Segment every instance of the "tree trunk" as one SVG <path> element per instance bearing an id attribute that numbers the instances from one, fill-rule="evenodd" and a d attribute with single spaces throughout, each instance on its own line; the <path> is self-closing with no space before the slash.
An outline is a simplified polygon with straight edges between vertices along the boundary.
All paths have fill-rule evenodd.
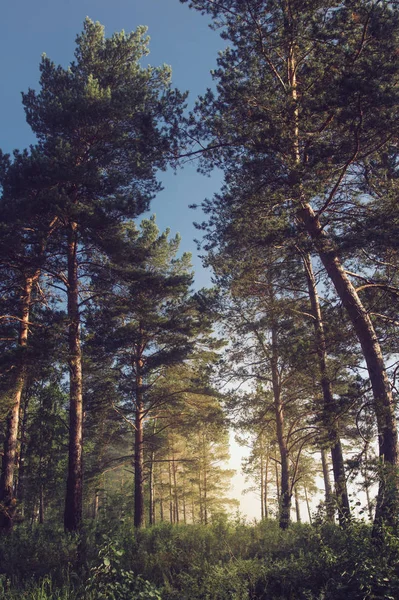
<path id="1" fill-rule="evenodd" d="M 39 524 L 44 524 L 45 516 L 44 494 L 44 487 L 42 483 L 40 486 L 39 505 Z"/>
<path id="2" fill-rule="evenodd" d="M 208 500 L 207 496 L 208 492 L 207 473 L 207 460 L 206 443 L 206 439 L 205 434 L 202 435 L 203 447 L 203 462 L 204 466 L 203 475 L 203 510 L 204 524 L 207 525 L 208 523 Z"/>
<path id="3" fill-rule="evenodd" d="M 21 515 L 24 516 L 24 505 L 23 503 L 25 495 L 25 457 L 27 445 L 26 434 L 26 429 L 28 417 L 28 409 L 30 398 L 30 394 L 26 392 L 23 406 L 21 419 L 20 436 L 21 441 L 20 443 L 20 447 L 18 465 L 18 478 L 16 488 L 16 495 L 20 508 Z"/>
<path id="4" fill-rule="evenodd" d="M 35 282 L 39 276 L 40 270 L 32 277 L 25 277 L 23 290 L 21 297 L 21 319 L 19 327 L 19 331 L 17 355 L 17 363 L 15 368 L 14 383 L 11 395 L 11 408 L 7 418 L 7 425 L 2 462 L 2 471 L 0 481 L 0 501 L 1 505 L 0 518 L 0 531 L 5 533 L 12 530 L 16 507 L 16 499 L 14 496 L 14 474 L 16 463 L 17 446 L 20 410 L 22 392 L 24 388 L 27 374 L 25 353 L 28 339 L 30 309 L 32 289 Z"/>
<path id="5" fill-rule="evenodd" d="M 172 453 L 172 470 L 173 478 L 174 500 L 174 510 L 175 522 L 178 523 L 180 522 L 179 507 L 179 502 L 177 484 L 177 469 L 175 459 L 175 455 L 174 448 L 173 446 Z"/>
<path id="6" fill-rule="evenodd" d="M 371 523 L 373 519 L 373 510 L 371 501 L 370 496 L 370 489 L 371 485 L 370 482 L 369 473 L 368 454 L 369 442 L 366 442 L 364 453 L 364 463 L 363 474 L 365 490 L 366 494 L 367 506 L 368 513 Z"/>
<path id="7" fill-rule="evenodd" d="M 334 500 L 332 494 L 328 462 L 327 457 L 327 452 L 323 447 L 320 452 L 321 452 L 322 466 L 324 483 L 325 491 L 325 499 L 326 515 L 327 521 L 333 523 L 334 521 L 334 511 L 335 513 Z"/>
<path id="8" fill-rule="evenodd" d="M 296 516 L 296 520 L 299 524 L 301 522 L 300 507 L 299 500 L 299 496 L 297 486 L 295 486 L 294 488 L 295 504 Z"/>
<path id="9" fill-rule="evenodd" d="M 278 463 L 276 459 L 275 461 L 275 471 L 276 483 L 277 501 L 278 507 L 280 504 L 280 495 L 279 476 Z"/>
<path id="10" fill-rule="evenodd" d="M 265 519 L 269 519 L 268 500 L 268 489 L 269 481 L 268 477 L 269 465 L 269 456 L 267 453 L 266 458 L 265 474 L 264 485 L 264 496 L 262 500 L 264 504 L 264 513 Z"/>
<path id="11" fill-rule="evenodd" d="M 399 464 L 398 445 L 398 437 L 392 396 L 381 350 L 372 322 L 355 289 L 342 266 L 335 247 L 322 227 L 319 219 L 309 204 L 304 203 L 298 215 L 315 244 L 316 249 L 325 268 L 349 317 L 360 343 L 367 366 L 374 397 L 374 407 L 378 430 L 380 469 L 380 478 L 374 527 L 378 528 L 382 522 L 392 526 L 397 523 L 399 508 L 399 490 L 397 468 Z"/>
<path id="12" fill-rule="evenodd" d="M 276 423 L 277 439 L 280 453 L 281 465 L 281 486 L 279 504 L 279 524 L 281 529 L 287 529 L 290 522 L 291 500 L 292 495 L 290 487 L 289 476 L 289 461 L 288 452 L 284 432 L 284 410 L 283 403 L 281 399 L 281 391 L 278 367 L 277 340 L 276 327 L 273 323 L 271 330 L 272 340 L 272 351 L 271 362 L 272 382 Z"/>
<path id="13" fill-rule="evenodd" d="M 350 517 L 350 508 L 347 490 L 344 462 L 341 443 L 337 421 L 336 407 L 333 395 L 332 385 L 328 374 L 327 365 L 327 349 L 324 328 L 316 282 L 309 254 L 302 253 L 303 260 L 308 286 L 309 297 L 312 311 L 315 335 L 317 357 L 321 378 L 321 385 L 323 396 L 323 423 L 326 430 L 330 444 L 339 521 L 341 526 L 345 527 Z"/>
<path id="14" fill-rule="evenodd" d="M 150 456 L 149 481 L 149 524 L 154 526 L 155 522 L 155 476 L 154 472 L 155 464 L 155 452 L 152 448 Z M 156 434 L 156 419 L 154 419 L 153 423 L 152 440 Z"/>
<path id="15" fill-rule="evenodd" d="M 336 247 L 308 202 L 301 196 L 303 192 L 295 192 L 298 203 L 297 217 L 313 241 L 321 261 L 326 270 L 347 313 L 360 343 L 367 366 L 374 397 L 374 407 L 378 429 L 380 468 L 380 478 L 376 509 L 374 533 L 376 533 L 383 521 L 389 525 L 396 525 L 398 521 L 399 505 L 399 490 L 398 471 L 399 461 L 397 428 L 392 395 L 380 346 L 372 322 L 355 289 L 348 277 L 340 261 Z M 297 78 L 296 49 L 292 34 L 293 22 L 288 3 L 285 9 L 285 26 L 288 40 L 289 40 L 287 61 L 288 81 L 293 102 L 292 121 L 292 155 L 295 165 L 293 180 L 298 182 L 298 169 L 301 167 Z"/>
<path id="16" fill-rule="evenodd" d="M 261 449 L 261 453 L 260 460 L 261 460 L 260 467 L 260 485 L 261 511 L 261 520 L 263 521 L 265 517 L 264 512 L 264 503 L 263 498 L 264 500 L 264 466 L 263 461 L 264 463 L 263 457 L 263 453 Z"/>
<path id="17" fill-rule="evenodd" d="M 82 361 L 80 341 L 80 319 L 78 281 L 78 264 L 77 260 L 78 238 L 77 223 L 71 222 L 68 228 L 68 304 L 69 336 L 69 359 L 70 393 L 69 436 L 68 471 L 66 497 L 64 516 L 64 527 L 66 531 L 73 532 L 79 531 L 82 520 L 82 496 L 83 474 L 82 460 L 83 426 L 82 377 Z"/>
<path id="18" fill-rule="evenodd" d="M 153 450 L 151 453 L 149 472 L 149 526 L 153 525 L 155 522 L 155 512 L 154 489 L 154 462 L 155 454 Z"/>
<path id="19" fill-rule="evenodd" d="M 134 460 L 134 527 L 139 528 L 144 526 L 144 463 L 143 431 L 144 413 L 144 404 L 142 390 L 143 383 L 141 374 L 142 362 L 140 355 L 136 362 L 137 373 L 136 378 L 136 397 L 135 420 L 135 437 Z"/>
<path id="20" fill-rule="evenodd" d="M 305 500 L 307 508 L 308 513 L 309 523 L 312 524 L 312 518 L 310 506 L 307 490 L 306 486 L 304 486 Z"/>

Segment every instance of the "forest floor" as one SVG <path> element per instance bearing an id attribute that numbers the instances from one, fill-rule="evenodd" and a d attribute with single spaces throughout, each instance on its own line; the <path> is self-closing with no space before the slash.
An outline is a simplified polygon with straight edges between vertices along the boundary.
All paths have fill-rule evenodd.
<path id="1" fill-rule="evenodd" d="M 31 600 L 326 600 L 397 600 L 399 596 L 399 538 L 391 532 L 384 531 L 384 541 L 377 542 L 372 539 L 370 526 L 359 522 L 351 524 L 345 531 L 334 525 L 293 524 L 287 531 L 281 531 L 276 521 L 268 520 L 251 525 L 221 517 L 208 526 L 162 524 L 137 531 L 126 520 L 113 527 L 100 522 L 85 525 L 84 535 L 77 537 L 68 536 L 48 524 L 31 528 L 19 524 L 10 535 L 0 538 L 0 600 Z"/>

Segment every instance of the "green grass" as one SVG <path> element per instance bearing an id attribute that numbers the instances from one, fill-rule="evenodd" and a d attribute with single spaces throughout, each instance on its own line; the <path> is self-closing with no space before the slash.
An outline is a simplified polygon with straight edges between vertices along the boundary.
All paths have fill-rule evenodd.
<path id="1" fill-rule="evenodd" d="M 281 531 L 275 521 L 267 521 L 253 525 L 221 519 L 210 526 L 162 524 L 136 532 L 128 521 L 107 529 L 103 526 L 86 525 L 84 538 L 80 541 L 57 530 L 44 526 L 29 530 L 21 525 L 7 538 L 0 538 L 0 599 L 9 600 L 103 600 L 355 600 L 399 599 L 399 539 L 386 531 L 383 546 L 373 543 L 369 526 L 356 522 L 346 532 L 332 525 L 315 527 L 296 523 L 287 531 Z"/>

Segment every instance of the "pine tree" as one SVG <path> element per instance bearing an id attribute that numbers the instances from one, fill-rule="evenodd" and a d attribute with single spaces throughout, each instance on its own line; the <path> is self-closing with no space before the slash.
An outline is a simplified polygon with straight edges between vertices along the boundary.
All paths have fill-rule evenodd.
<path id="1" fill-rule="evenodd" d="M 53 192 L 46 208 L 58 218 L 63 227 L 66 270 L 67 304 L 69 325 L 70 423 L 69 467 L 65 511 L 65 529 L 71 531 L 79 530 L 82 516 L 82 364 L 79 283 L 81 272 L 79 257 L 89 245 L 105 246 L 109 229 L 124 218 L 135 216 L 147 208 L 150 200 L 159 189 L 155 174 L 156 168 L 164 168 L 176 139 L 176 126 L 183 100 L 182 96 L 170 89 L 170 71 L 168 67 L 142 68 L 139 61 L 148 52 L 145 28 L 141 27 L 131 34 L 117 33 L 106 39 L 101 25 L 86 18 L 83 32 L 78 36 L 74 62 L 66 69 L 56 65 L 46 56 L 42 57 L 39 93 L 32 90 L 22 96 L 28 122 L 37 136 L 40 149 L 51 165 L 52 178 L 50 182 Z"/>
<path id="2" fill-rule="evenodd" d="M 198 120 L 190 133 L 190 138 L 200 140 L 203 148 L 190 153 L 204 153 L 204 162 L 224 169 L 226 185 L 223 193 L 204 206 L 213 215 L 224 209 L 237 224 L 255 224 L 260 218 L 265 226 L 279 215 L 284 215 L 292 235 L 301 238 L 306 235 L 314 252 L 318 255 L 349 317 L 362 349 L 374 395 L 374 406 L 378 427 L 381 476 L 376 515 L 377 529 L 381 521 L 396 524 L 399 503 L 398 466 L 398 443 L 393 401 L 380 344 L 370 316 L 345 269 L 339 243 L 340 234 L 351 229 L 354 213 L 359 223 L 368 211 L 369 199 L 378 193 L 368 180 L 369 166 L 397 141 L 397 67 L 396 55 L 399 27 L 399 14 L 397 7 L 388 2 L 355 1 L 342 4 L 322 1 L 309 4 L 300 0 L 288 0 L 280 4 L 255 0 L 244 3 L 234 0 L 226 0 L 216 3 L 209 0 L 191 0 L 189 6 L 212 16 L 214 24 L 231 44 L 218 58 L 218 67 L 214 73 L 217 84 L 217 94 L 209 90 L 197 105 Z M 260 239 L 263 244 L 271 237 L 267 235 Z"/>

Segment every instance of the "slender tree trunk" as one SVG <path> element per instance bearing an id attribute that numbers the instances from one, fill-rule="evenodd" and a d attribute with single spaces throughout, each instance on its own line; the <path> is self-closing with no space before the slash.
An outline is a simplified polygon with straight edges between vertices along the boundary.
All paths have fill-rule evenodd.
<path id="1" fill-rule="evenodd" d="M 267 453 L 266 458 L 265 476 L 264 485 L 264 496 L 262 500 L 264 504 L 264 513 L 265 519 L 269 519 L 268 500 L 268 492 L 269 478 L 268 480 L 269 474 L 269 456 Z"/>
<path id="2" fill-rule="evenodd" d="M 303 262 L 307 279 L 310 302 L 312 311 L 315 334 L 316 348 L 321 379 L 321 385 L 323 396 L 323 420 L 330 443 L 337 503 L 339 522 L 341 526 L 345 527 L 350 517 L 350 507 L 347 489 L 344 462 L 341 443 L 337 421 L 336 406 L 333 395 L 332 385 L 328 374 L 327 365 L 327 348 L 325 334 L 316 281 L 313 270 L 309 254 L 302 253 Z"/>
<path id="3" fill-rule="evenodd" d="M 367 508 L 370 521 L 372 522 L 373 518 L 373 510 L 370 495 L 370 489 L 371 485 L 370 482 L 368 468 L 369 470 L 368 458 L 368 454 L 369 442 L 366 442 L 364 453 L 364 463 L 363 474 L 366 496 L 367 504 Z"/>
<path id="4" fill-rule="evenodd" d="M 99 509 L 99 490 L 97 489 L 96 488 L 95 493 L 93 505 L 93 516 L 94 520 L 97 520 L 98 519 Z"/>
<path id="5" fill-rule="evenodd" d="M 281 488 L 279 506 L 279 524 L 281 529 L 287 529 L 290 522 L 291 498 L 292 496 L 289 479 L 289 461 L 288 452 L 284 432 L 284 410 L 283 403 L 281 399 L 281 395 L 280 378 L 278 368 L 278 352 L 276 327 L 274 323 L 271 330 L 272 340 L 272 351 L 271 362 L 272 382 L 276 423 L 277 439 L 280 453 L 281 465 Z"/>
<path id="6" fill-rule="evenodd" d="M 11 408 L 7 418 L 7 426 L 2 461 L 2 471 L 0 481 L 0 501 L 1 505 L 0 518 L 0 531 L 5 533 L 12 530 L 16 507 L 16 499 L 14 496 L 14 474 L 16 462 L 21 396 L 25 385 L 27 372 L 25 352 L 27 346 L 29 326 L 29 319 L 32 289 L 34 284 L 39 276 L 40 270 L 32 277 L 25 276 L 24 285 L 21 296 L 21 319 L 19 327 L 18 348 L 17 364 L 15 368 L 14 383 L 11 395 Z"/>
<path id="7" fill-rule="evenodd" d="M 359 340 L 367 366 L 374 397 L 374 407 L 378 430 L 380 469 L 380 479 L 375 518 L 375 531 L 383 521 L 391 526 L 397 524 L 399 509 L 399 489 L 397 469 L 399 464 L 398 443 L 398 436 L 392 396 L 381 350 L 372 322 L 355 289 L 342 266 L 333 242 L 323 228 L 318 217 L 308 203 L 303 203 L 302 207 L 298 214 L 308 233 L 314 242 L 320 258 L 327 272 L 348 315 Z"/>
<path id="8" fill-rule="evenodd" d="M 44 524 L 45 518 L 45 514 L 44 493 L 44 487 L 42 483 L 40 486 L 39 507 L 39 524 Z"/>
<path id="9" fill-rule="evenodd" d="M 264 512 L 264 465 L 263 454 L 261 450 L 261 454 L 260 459 L 261 460 L 260 467 L 260 482 L 261 490 L 260 488 L 261 506 L 261 520 L 263 521 L 265 517 Z"/>
<path id="10" fill-rule="evenodd" d="M 182 500 L 183 518 L 183 522 L 186 526 L 187 522 L 186 505 L 186 496 L 185 489 L 186 489 L 185 485 L 183 491 L 182 496 Z"/>
<path id="11" fill-rule="evenodd" d="M 154 524 L 155 520 L 154 491 L 154 462 L 155 454 L 153 450 L 151 453 L 149 471 L 149 525 L 151 526 Z"/>
<path id="12" fill-rule="evenodd" d="M 20 435 L 21 440 L 20 445 L 18 468 L 18 478 L 16 488 L 16 495 L 20 508 L 21 515 L 24 516 L 24 503 L 23 505 L 25 494 L 25 457 L 27 445 L 26 434 L 26 430 L 28 415 L 28 409 L 30 398 L 30 394 L 26 392 L 22 410 L 20 416 L 21 420 Z"/>
<path id="13" fill-rule="evenodd" d="M 155 479 L 154 475 L 155 453 L 153 449 L 151 451 L 150 458 L 149 481 L 149 524 L 151 525 L 155 524 Z M 152 435 L 154 439 L 156 432 L 156 419 L 153 419 L 153 428 Z"/>
<path id="14" fill-rule="evenodd" d="M 80 339 L 80 319 L 78 281 L 78 263 L 77 259 L 78 239 L 77 223 L 71 222 L 68 228 L 68 311 L 69 327 L 69 359 L 70 393 L 69 436 L 68 471 L 66 498 L 64 516 L 64 527 L 66 531 L 75 532 L 80 530 L 82 519 L 83 468 L 82 463 L 83 427 L 82 378 L 82 361 Z"/>
<path id="15" fill-rule="evenodd" d="M 137 374 L 136 372 L 135 428 L 134 466 L 134 527 L 139 528 L 143 527 L 145 523 L 144 518 L 144 447 L 143 440 L 144 408 L 144 403 L 142 390 L 143 384 L 141 372 L 143 365 L 141 356 L 141 352 L 139 349 L 136 364 Z"/>
<path id="16" fill-rule="evenodd" d="M 278 507 L 280 504 L 280 495 L 279 476 L 278 463 L 276 459 L 275 461 L 275 471 L 276 483 L 277 501 Z"/>
<path id="17" fill-rule="evenodd" d="M 161 472 L 160 483 L 160 497 L 159 501 L 160 505 L 160 521 L 163 522 L 164 522 L 164 487 L 162 479 L 162 474 Z"/>
<path id="18" fill-rule="evenodd" d="M 300 509 L 299 496 L 297 486 L 294 486 L 295 507 L 296 513 L 296 520 L 299 524 L 301 521 Z"/>
<path id="19" fill-rule="evenodd" d="M 309 500 L 306 486 L 304 486 L 305 500 L 307 508 L 309 523 L 312 524 L 312 517 Z"/>
<path id="20" fill-rule="evenodd" d="M 175 522 L 178 523 L 180 522 L 179 507 L 179 502 L 177 484 L 177 469 L 175 459 L 175 455 L 174 448 L 173 446 L 172 453 L 172 470 L 173 478 L 174 500 L 174 508 Z"/>
<path id="21" fill-rule="evenodd" d="M 171 464 L 171 460 L 170 456 L 171 454 L 170 449 L 170 445 L 168 444 L 169 445 L 168 452 L 168 472 L 169 494 L 169 505 L 170 519 L 170 523 L 174 523 L 174 519 L 173 500 L 172 477 Z"/>
<path id="22" fill-rule="evenodd" d="M 334 514 L 335 510 L 330 479 L 329 469 L 326 450 L 323 447 L 320 452 L 321 452 L 322 466 L 324 483 L 325 491 L 325 497 L 326 515 L 327 521 L 333 523 L 334 521 Z"/>
<path id="23" fill-rule="evenodd" d="M 208 500 L 207 496 L 208 492 L 207 475 L 207 462 L 206 443 L 206 439 L 205 434 L 202 435 L 203 449 L 203 463 L 204 467 L 203 472 L 203 510 L 204 524 L 207 525 L 208 523 Z"/>

